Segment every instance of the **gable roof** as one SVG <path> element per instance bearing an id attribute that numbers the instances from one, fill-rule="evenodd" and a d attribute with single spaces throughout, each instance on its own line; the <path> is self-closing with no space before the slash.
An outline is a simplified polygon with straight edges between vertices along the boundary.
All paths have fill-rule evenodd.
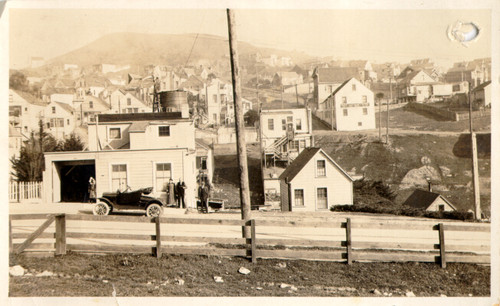
<path id="1" fill-rule="evenodd" d="M 428 208 L 436 199 L 440 197 L 449 205 L 454 209 L 456 210 L 456 208 L 445 198 L 441 195 L 437 193 L 426 191 L 427 190 L 416 189 L 408 198 L 403 204 L 403 205 L 407 205 L 413 207 L 413 208 L 424 209 L 424 210 Z"/>
<path id="2" fill-rule="evenodd" d="M 34 96 L 29 93 L 22 91 L 11 89 L 10 89 L 28 103 L 31 104 L 41 106 L 45 106 L 49 104 L 45 102 L 44 102 L 40 99 Z"/>
<path id="3" fill-rule="evenodd" d="M 68 112 L 72 113 L 74 110 L 75 109 L 71 106 L 65 103 L 59 102 L 55 102 L 56 104 Z"/>
<path id="4" fill-rule="evenodd" d="M 472 92 L 476 92 L 482 90 L 486 87 L 491 84 L 491 79 L 490 81 L 484 82 L 473 89 Z"/>
<path id="5" fill-rule="evenodd" d="M 359 76 L 359 68 L 353 67 L 333 67 L 329 68 L 317 68 L 314 75 L 317 75 L 319 83 L 341 83 L 348 79 Z"/>
<path id="6" fill-rule="evenodd" d="M 338 169 L 342 173 L 349 179 L 352 181 L 354 181 L 334 160 L 319 147 L 308 147 L 310 148 L 305 148 L 285 170 L 286 171 L 282 172 L 279 178 L 281 180 L 285 180 L 289 183 L 293 179 L 316 154 L 321 151 Z"/>
<path id="7" fill-rule="evenodd" d="M 338 87 L 336 87 L 338 88 L 334 90 L 330 96 L 334 96 L 338 91 L 344 87 L 347 83 L 353 79 L 354 79 L 356 78 L 351 78 L 349 79 L 344 82 Z"/>

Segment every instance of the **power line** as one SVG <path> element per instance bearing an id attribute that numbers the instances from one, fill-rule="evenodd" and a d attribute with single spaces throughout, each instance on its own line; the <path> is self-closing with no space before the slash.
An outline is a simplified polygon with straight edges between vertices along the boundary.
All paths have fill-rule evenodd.
<path id="1" fill-rule="evenodd" d="M 188 57 L 184 66 L 186 67 L 189 61 L 191 56 L 197 40 L 200 32 L 201 26 L 202 26 L 206 15 L 206 11 L 205 11 L 202 17 L 202 19 L 199 28 L 198 33 L 197 31 L 196 36 L 192 46 Z"/>

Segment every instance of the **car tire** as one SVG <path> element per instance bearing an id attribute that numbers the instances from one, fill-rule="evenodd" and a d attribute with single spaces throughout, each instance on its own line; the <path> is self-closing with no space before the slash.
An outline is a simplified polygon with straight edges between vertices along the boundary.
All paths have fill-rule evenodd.
<path id="1" fill-rule="evenodd" d="M 162 206 L 157 203 L 150 203 L 146 208 L 146 213 L 147 217 L 157 217 L 161 215 L 163 211 L 163 210 Z"/>
<path id="2" fill-rule="evenodd" d="M 107 215 L 109 214 L 111 210 L 109 205 L 106 203 L 102 202 L 98 202 L 98 203 L 94 205 L 93 212 L 94 215 L 103 216 Z"/>

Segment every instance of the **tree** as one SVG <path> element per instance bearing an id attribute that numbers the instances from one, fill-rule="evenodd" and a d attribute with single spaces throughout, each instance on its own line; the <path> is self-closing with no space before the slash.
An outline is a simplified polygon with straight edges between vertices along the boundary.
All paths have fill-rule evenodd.
<path id="1" fill-rule="evenodd" d="M 28 91 L 29 89 L 28 82 L 25 76 L 22 72 L 16 71 L 14 71 L 10 74 L 9 79 L 9 88 L 16 90 L 24 91 Z"/>
<path id="2" fill-rule="evenodd" d="M 70 136 L 63 141 L 59 144 L 59 150 L 62 151 L 81 151 L 84 149 L 84 145 L 80 137 L 74 133 L 71 133 Z"/>
<path id="3" fill-rule="evenodd" d="M 22 146 L 20 151 L 20 155 L 18 159 L 13 158 L 11 159 L 12 167 L 14 171 L 12 174 L 19 181 L 42 181 L 42 175 L 43 167 L 42 163 L 43 159 L 43 153 L 38 149 L 40 148 L 38 142 L 35 138 L 34 133 L 32 133 L 30 138 Z"/>
<path id="4" fill-rule="evenodd" d="M 245 117 L 246 124 L 249 126 L 255 126 L 255 122 L 259 121 L 259 115 L 257 111 L 254 110 L 250 110 L 246 112 L 244 117 Z"/>

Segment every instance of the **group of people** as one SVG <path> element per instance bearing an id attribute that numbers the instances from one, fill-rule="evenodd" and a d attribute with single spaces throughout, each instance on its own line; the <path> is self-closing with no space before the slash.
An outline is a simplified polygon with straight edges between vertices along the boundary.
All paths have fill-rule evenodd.
<path id="1" fill-rule="evenodd" d="M 185 191 L 187 187 L 185 183 L 180 178 L 177 184 L 174 183 L 172 179 L 170 179 L 167 188 L 167 205 L 175 205 L 177 202 L 176 207 L 181 208 L 186 208 L 185 201 Z"/>

